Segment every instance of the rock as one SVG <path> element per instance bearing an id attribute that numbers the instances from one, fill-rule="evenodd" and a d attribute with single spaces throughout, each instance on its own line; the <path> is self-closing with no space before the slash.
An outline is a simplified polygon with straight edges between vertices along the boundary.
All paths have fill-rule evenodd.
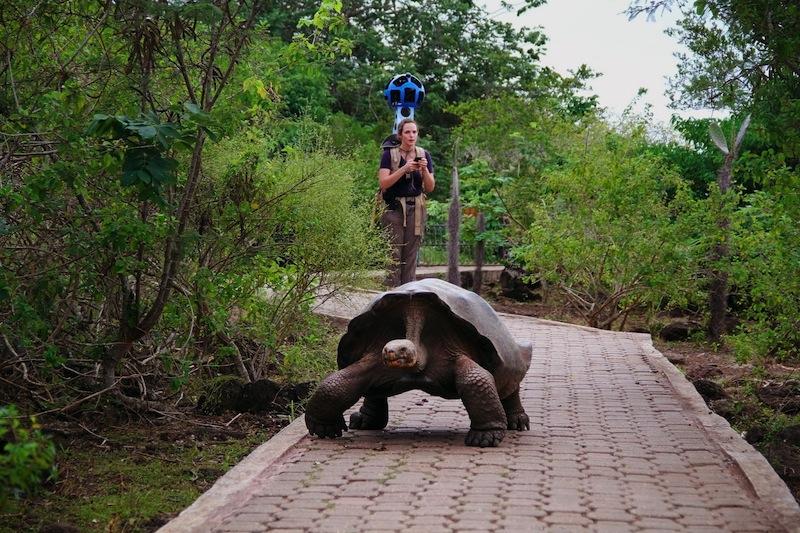
<path id="1" fill-rule="evenodd" d="M 305 400 L 310 394 L 316 383 L 308 381 L 310 382 L 303 382 L 293 385 L 287 392 L 287 398 L 292 401 L 299 402 Z"/>
<path id="2" fill-rule="evenodd" d="M 791 425 L 784 428 L 777 433 L 777 437 L 787 443 L 796 446 L 800 447 L 800 425 Z"/>
<path id="3" fill-rule="evenodd" d="M 687 358 L 685 354 L 681 354 L 679 353 L 666 351 L 664 354 L 668 361 L 673 364 L 684 364 Z"/>
<path id="4" fill-rule="evenodd" d="M 281 410 L 286 407 L 285 394 L 281 394 L 283 387 L 278 383 L 268 379 L 262 379 L 254 382 L 245 384 L 242 389 L 242 393 L 237 405 L 237 410 L 241 412 L 258 412 L 276 410 Z"/>
<path id="5" fill-rule="evenodd" d="M 756 444 L 762 441 L 766 438 L 767 431 L 764 427 L 760 426 L 755 426 L 749 430 L 745 434 L 745 439 L 748 443 L 752 444 Z"/>
<path id="6" fill-rule="evenodd" d="M 756 393 L 758 397 L 763 403 L 772 408 L 785 414 L 792 415 L 800 413 L 800 381 L 794 380 L 789 380 L 781 383 L 771 382 L 765 384 L 757 389 Z"/>
<path id="7" fill-rule="evenodd" d="M 692 367 L 692 368 L 687 371 L 687 378 L 693 382 L 696 380 L 708 380 L 717 377 L 722 376 L 723 372 L 716 363 L 708 363 Z"/>
<path id="8" fill-rule="evenodd" d="M 692 336 L 696 332 L 700 330 L 700 326 L 694 322 L 684 319 L 678 319 L 667 324 L 659 331 L 658 336 L 665 341 L 681 341 L 686 340 Z"/>
<path id="9" fill-rule="evenodd" d="M 727 394 L 719 384 L 707 379 L 697 379 L 692 381 L 692 383 L 698 392 L 707 403 L 712 400 L 718 400 L 727 397 Z"/>
<path id="10" fill-rule="evenodd" d="M 243 383 L 239 378 L 231 376 L 221 376 L 210 381 L 199 398 L 198 403 L 198 409 L 205 414 L 219 415 L 228 410 L 238 410 L 238 405 L 241 398 L 243 387 Z"/>
<path id="11" fill-rule="evenodd" d="M 77 527 L 70 524 L 65 524 L 56 523 L 52 524 L 48 524 L 44 525 L 39 529 L 39 533 L 80 533 L 80 529 Z"/>
<path id="12" fill-rule="evenodd" d="M 198 401 L 198 409 L 205 414 L 221 414 L 225 411 L 248 412 L 261 412 L 270 411 L 285 412 L 291 402 L 300 402 L 308 396 L 314 384 L 310 382 L 305 382 L 292 385 L 283 385 L 268 379 L 264 379 L 244 384 L 239 378 L 231 376 L 224 376 L 211 381 Z"/>
<path id="13" fill-rule="evenodd" d="M 714 412 L 720 416 L 729 420 L 731 420 L 737 413 L 736 405 L 734 401 L 725 398 L 721 399 L 712 401 L 709 405 Z"/>
<path id="14" fill-rule="evenodd" d="M 800 478 L 800 454 L 795 446 L 776 439 L 760 450 L 768 460 L 778 474 L 790 487 L 795 486 Z"/>
<path id="15" fill-rule="evenodd" d="M 540 282 L 530 283 L 526 282 L 523 278 L 526 274 L 523 270 L 510 266 L 506 266 L 500 275 L 500 284 L 502 295 L 506 297 L 519 301 L 541 300 L 541 296 L 535 292 L 540 286 Z"/>

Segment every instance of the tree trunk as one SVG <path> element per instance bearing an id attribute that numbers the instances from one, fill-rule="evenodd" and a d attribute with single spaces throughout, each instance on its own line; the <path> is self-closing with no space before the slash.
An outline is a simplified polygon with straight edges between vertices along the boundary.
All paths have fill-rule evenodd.
<path id="1" fill-rule="evenodd" d="M 735 157 L 735 152 L 731 151 L 725 158 L 724 162 L 718 173 L 718 185 L 720 193 L 720 203 L 718 211 L 717 226 L 719 230 L 720 242 L 713 247 L 710 258 L 711 262 L 709 297 L 710 318 L 709 323 L 709 335 L 712 340 L 718 341 L 725 332 L 725 325 L 727 316 L 728 280 L 727 264 L 729 259 L 729 246 L 730 222 L 727 215 L 728 194 L 730 190 L 732 165 Z"/>
<path id="2" fill-rule="evenodd" d="M 477 215 L 476 226 L 476 236 L 479 237 L 476 241 L 474 259 L 475 257 L 475 268 L 473 284 L 473 290 L 476 294 L 480 294 L 482 289 L 482 269 L 485 258 L 485 244 L 482 238 L 480 238 L 485 230 L 485 216 L 483 212 L 479 212 Z"/>
<path id="3" fill-rule="evenodd" d="M 135 296 L 125 280 L 122 280 L 122 315 L 118 335 L 102 360 L 103 379 L 105 387 L 110 387 L 116 382 L 116 368 L 128 353 L 134 343 L 149 333 L 159 320 L 167 302 L 181 256 L 180 242 L 185 230 L 189 211 L 200 175 L 201 158 L 205 135 L 203 131 L 198 129 L 195 147 L 186 186 L 178 213 L 178 224 L 173 235 L 168 238 L 165 248 L 165 258 L 157 294 L 155 299 L 146 315 L 140 319 L 140 310 L 134 306 Z"/>
<path id="4" fill-rule="evenodd" d="M 459 257 L 459 243 L 460 237 L 459 233 L 461 217 L 461 210 L 459 194 L 459 179 L 456 161 L 454 159 L 453 172 L 451 186 L 451 200 L 448 215 L 448 271 L 447 278 L 448 282 L 460 286 Z"/>

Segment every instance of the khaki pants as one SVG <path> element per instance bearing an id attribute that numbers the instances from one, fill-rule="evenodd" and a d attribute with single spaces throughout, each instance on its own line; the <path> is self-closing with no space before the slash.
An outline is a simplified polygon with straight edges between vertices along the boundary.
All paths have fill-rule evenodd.
<path id="1" fill-rule="evenodd" d="M 422 235 L 415 236 L 414 220 L 416 205 L 407 207 L 405 228 L 403 224 L 403 213 L 401 209 L 393 210 L 386 210 L 381 217 L 381 225 L 389 231 L 392 248 L 392 257 L 394 264 L 390 266 L 386 282 L 387 286 L 394 287 L 415 280 L 417 255 L 422 239 Z M 422 212 L 422 228 L 424 228 L 428 213 Z"/>

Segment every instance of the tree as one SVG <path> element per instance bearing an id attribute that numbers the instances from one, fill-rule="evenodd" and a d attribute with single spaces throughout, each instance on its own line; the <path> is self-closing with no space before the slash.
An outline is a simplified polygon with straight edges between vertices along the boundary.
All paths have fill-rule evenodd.
<path id="1" fill-rule="evenodd" d="M 677 57 L 678 72 L 671 85 L 674 105 L 684 107 L 706 107 L 752 113 L 754 123 L 763 125 L 771 142 L 796 163 L 800 155 L 800 34 L 800 11 L 795 2 L 782 0 L 634 0 L 628 12 L 632 16 L 645 12 L 654 17 L 660 10 L 676 7 L 681 10 L 683 18 L 672 32 L 690 51 Z"/>
<path id="2" fill-rule="evenodd" d="M 729 257 L 730 223 L 727 206 L 732 180 L 732 168 L 750 122 L 750 116 L 746 116 L 735 138 L 731 139 L 730 144 L 726 139 L 720 127 L 715 121 L 710 124 L 710 135 L 714 143 L 725 156 L 723 164 L 719 169 L 717 183 L 720 203 L 714 211 L 718 216 L 716 221 L 719 232 L 719 239 L 712 248 L 712 254 L 711 258 L 712 270 L 710 277 L 710 311 L 709 332 L 712 339 L 719 340 L 725 329 L 725 321 L 727 313 L 728 289 L 728 269 L 726 263 Z"/>
<path id="3" fill-rule="evenodd" d="M 185 276 L 192 266 L 186 251 L 205 227 L 198 195 L 210 178 L 205 167 L 206 140 L 235 129 L 221 123 L 225 112 L 235 125 L 255 116 L 248 108 L 232 110 L 233 87 L 253 90 L 263 100 L 271 95 L 261 80 L 236 78 L 236 69 L 252 43 L 269 34 L 266 4 L 260 0 L 180 2 L 130 1 L 99 3 L 75 0 L 61 3 L 10 3 L 3 12 L 8 18 L 0 37 L 6 60 L 2 74 L 7 80 L 0 101 L 9 111 L 2 120 L 5 143 L 2 164 L 10 179 L 0 182 L 2 208 L 3 261 L 0 270 L 0 310 L 4 345 L 18 362 L 24 359 L 16 350 L 43 350 L 48 365 L 58 369 L 67 355 L 90 345 L 101 363 L 104 391 L 120 392 L 118 372 L 136 343 L 145 342 L 161 319 L 174 291 L 185 292 Z M 299 34 L 295 45 L 286 47 L 286 57 L 302 55 L 306 50 L 327 54 L 333 51 L 318 36 L 340 20 L 335 2 L 326 1 L 308 22 L 312 35 Z M 198 313 L 204 314 L 202 287 L 198 286 Z M 125 395 L 117 394 L 124 402 L 143 406 Z"/>
<path id="4" fill-rule="evenodd" d="M 465 147 L 465 155 L 468 165 L 463 171 L 466 185 L 477 192 L 475 205 L 489 212 L 496 211 L 496 217 L 500 219 L 502 210 L 508 221 L 508 238 L 513 241 L 515 230 L 526 230 L 531 224 L 529 203 L 538 196 L 544 170 L 562 163 L 565 142 L 576 121 L 594 116 L 594 98 L 585 100 L 589 107 L 571 105 L 569 101 L 546 93 L 534 99 L 506 93 L 495 98 L 472 100 L 452 106 L 449 110 L 460 117 L 460 125 L 453 131 Z"/>
<path id="5" fill-rule="evenodd" d="M 600 122 L 591 122 L 576 129 L 566 150 L 563 164 L 544 171 L 541 194 L 529 204 L 532 222 L 525 241 L 511 251 L 534 277 L 544 279 L 560 290 L 590 326 L 609 329 L 620 320 L 624 323 L 629 312 L 640 307 L 653 310 L 665 305 L 679 305 L 686 302 L 694 286 L 692 276 L 696 250 L 679 223 L 688 189 L 671 168 L 642 148 L 645 141 L 643 124 L 621 131 L 613 131 Z"/>
<path id="6" fill-rule="evenodd" d="M 443 199 L 449 189 L 450 131 L 459 121 L 460 115 L 451 106 L 460 102 L 483 100 L 508 94 L 535 98 L 547 94 L 577 107 L 586 103 L 575 94 L 583 87 L 585 70 L 565 77 L 540 64 L 539 57 L 547 37 L 538 29 L 516 29 L 513 25 L 492 19 L 478 3 L 460 0 L 387 2 L 383 0 L 372 0 L 365 2 L 346 1 L 342 10 L 348 21 L 346 36 L 354 43 L 353 54 L 336 62 L 332 68 L 334 108 L 362 121 L 377 123 L 376 138 L 384 138 L 393 119 L 383 100 L 382 91 L 389 79 L 397 73 L 410 72 L 418 76 L 425 85 L 428 97 L 417 115 L 425 141 L 435 160 L 443 162 L 440 183 L 433 196 Z M 522 9 L 533 8 L 544 2 L 534 0 L 523 3 Z"/>

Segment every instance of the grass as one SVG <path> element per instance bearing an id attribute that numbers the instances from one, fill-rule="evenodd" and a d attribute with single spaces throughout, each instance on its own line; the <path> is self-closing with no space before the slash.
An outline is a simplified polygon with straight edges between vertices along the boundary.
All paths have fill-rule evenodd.
<path id="1" fill-rule="evenodd" d="M 167 430 L 159 440 L 148 425 L 135 425 L 126 431 L 117 431 L 104 434 L 111 445 L 99 446 L 100 442 L 90 436 L 60 446 L 57 457 L 62 480 L 31 499 L 11 502 L 10 512 L 0 517 L 0 531 L 40 530 L 44 525 L 67 524 L 81 531 L 133 532 L 152 531 L 190 504 L 218 478 L 271 435 L 272 431 L 255 431 L 241 438 L 208 443 L 189 432 Z"/>

